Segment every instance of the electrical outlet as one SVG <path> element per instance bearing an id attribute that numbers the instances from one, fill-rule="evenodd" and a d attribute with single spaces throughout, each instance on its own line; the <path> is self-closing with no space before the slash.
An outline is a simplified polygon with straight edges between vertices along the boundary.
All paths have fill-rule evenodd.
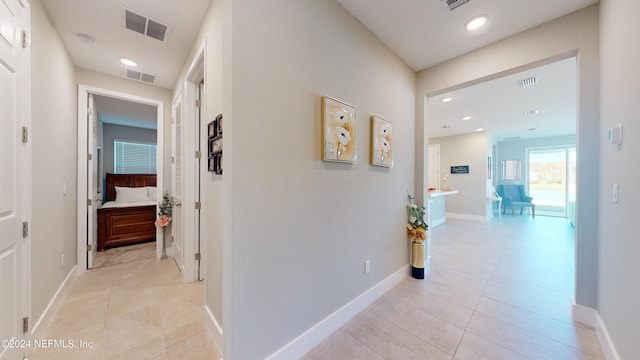
<path id="1" fill-rule="evenodd" d="M 365 263 L 365 270 L 364 268 L 365 274 L 366 274 L 370 273 L 371 269 L 371 262 L 370 260 L 366 260 Z"/>
<path id="2" fill-rule="evenodd" d="M 61 255 L 61 259 L 60 268 L 63 269 L 64 267 L 64 254 Z"/>

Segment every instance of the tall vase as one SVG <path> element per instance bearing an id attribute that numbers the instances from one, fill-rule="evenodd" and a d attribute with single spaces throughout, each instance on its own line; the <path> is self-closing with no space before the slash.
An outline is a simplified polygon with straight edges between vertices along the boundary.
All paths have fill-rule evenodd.
<path id="1" fill-rule="evenodd" d="M 423 240 L 419 240 L 413 239 L 412 244 L 412 253 L 411 274 L 413 278 L 420 279 L 424 279 L 425 275 L 425 245 Z"/>

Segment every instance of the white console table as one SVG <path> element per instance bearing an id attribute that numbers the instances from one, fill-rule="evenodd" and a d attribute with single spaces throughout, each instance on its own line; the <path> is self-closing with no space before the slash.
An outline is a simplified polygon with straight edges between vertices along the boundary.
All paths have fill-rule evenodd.
<path id="1" fill-rule="evenodd" d="M 457 190 L 452 190 L 448 191 L 437 191 L 428 193 L 428 198 L 427 221 L 430 229 L 434 228 L 442 224 L 446 223 L 446 197 L 450 195 L 458 194 L 460 192 Z"/>
<path id="2" fill-rule="evenodd" d="M 489 210 L 491 215 L 490 218 L 493 219 L 493 203 L 496 202 L 498 203 L 498 212 L 499 218 L 501 218 L 502 210 L 502 198 L 497 196 L 490 196 L 492 197 L 487 197 L 487 201 L 489 206 Z"/>

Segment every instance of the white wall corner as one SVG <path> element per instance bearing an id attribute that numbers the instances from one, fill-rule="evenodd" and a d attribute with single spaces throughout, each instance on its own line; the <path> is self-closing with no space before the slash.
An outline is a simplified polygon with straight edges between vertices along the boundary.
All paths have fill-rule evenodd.
<path id="1" fill-rule="evenodd" d="M 221 350 L 223 349 L 223 329 L 215 318 L 209 307 L 205 304 L 205 310 L 207 315 L 205 321 L 207 328 L 209 332 L 212 336 L 217 347 Z"/>
<path id="2" fill-rule="evenodd" d="M 334 332 L 383 295 L 409 276 L 409 265 L 406 265 L 366 291 L 306 331 L 286 345 L 266 358 L 268 360 L 273 360 L 301 358 L 308 352 L 323 341 Z"/>
<path id="3" fill-rule="evenodd" d="M 165 255 L 169 258 L 173 258 L 173 247 L 171 246 L 165 248 Z M 166 238 L 168 238 L 167 236 Z"/>
<path id="4" fill-rule="evenodd" d="M 593 327 L 595 330 L 600 344 L 607 360 L 621 360 L 620 356 L 619 356 L 605 325 L 596 309 L 590 308 L 585 306 L 579 305 L 575 303 L 575 298 L 572 298 L 572 317 L 574 321 Z"/>
<path id="5" fill-rule="evenodd" d="M 31 329 L 31 336 L 34 338 L 41 338 L 45 329 L 52 319 L 58 306 L 60 301 L 65 298 L 73 283 L 77 274 L 77 265 L 72 268 L 63 281 L 37 321 L 36 321 Z"/>

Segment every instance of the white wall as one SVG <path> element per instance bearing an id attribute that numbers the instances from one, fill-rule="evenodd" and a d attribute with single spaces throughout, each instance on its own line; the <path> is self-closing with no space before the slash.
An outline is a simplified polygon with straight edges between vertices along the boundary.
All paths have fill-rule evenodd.
<path id="1" fill-rule="evenodd" d="M 42 5 L 40 0 L 31 0 L 31 52 L 32 137 L 32 218 L 31 231 L 32 237 L 31 266 L 32 324 L 37 321 L 61 284 L 76 263 L 76 181 L 77 177 L 76 156 L 77 143 L 76 134 L 76 87 L 73 65 L 60 39 Z M 61 267 L 61 255 L 65 257 L 65 264 Z M 66 195 L 62 192 L 66 183 Z"/>
<path id="2" fill-rule="evenodd" d="M 577 56 L 579 89 L 578 94 L 577 148 L 580 155 L 578 159 L 577 240 L 576 299 L 577 304 L 595 308 L 597 304 L 598 275 L 597 258 L 598 246 L 597 242 L 599 198 L 592 195 L 599 190 L 599 164 L 596 160 L 599 156 L 599 142 L 601 137 L 598 120 L 599 106 L 599 58 L 598 35 L 598 4 L 589 7 L 456 58 L 418 73 L 416 114 L 419 124 L 427 120 L 424 101 L 425 94 L 431 96 L 453 89 L 531 68 L 572 56 Z M 418 149 L 423 146 L 418 142 Z"/>
<path id="3" fill-rule="evenodd" d="M 636 0 L 601 0 L 600 36 L 601 42 L 601 122 L 598 137 L 601 142 L 601 172 L 599 224 L 600 266 L 598 300 L 598 310 L 621 359 L 635 359 L 640 353 L 640 343 L 637 336 L 640 332 L 640 312 L 637 307 L 640 302 L 640 288 L 637 284 L 640 277 L 640 243 L 638 239 L 638 206 L 640 199 L 638 156 L 640 152 L 640 123 L 637 110 L 640 93 L 637 84 L 640 74 L 637 60 L 640 56 L 637 36 L 640 32 L 637 16 L 640 12 L 640 3 Z M 606 130 L 621 123 L 624 127 L 623 144 L 619 147 L 607 143 Z M 618 203 L 611 202 L 613 183 L 619 184 L 620 194 Z"/>
<path id="4" fill-rule="evenodd" d="M 202 238 L 201 242 L 204 246 L 206 270 L 205 289 L 205 303 L 220 327 L 223 323 L 223 217 L 228 206 L 223 206 L 223 198 L 227 196 L 223 188 L 223 181 L 227 181 L 231 177 L 227 167 L 230 163 L 230 150 L 226 142 L 229 137 L 231 125 L 226 123 L 228 111 L 222 108 L 223 94 L 222 88 L 223 74 L 222 56 L 223 52 L 222 41 L 222 0 L 213 0 L 210 7 L 183 67 L 181 74 L 173 92 L 174 97 L 183 90 L 185 79 L 191 65 L 199 54 L 202 44 L 206 44 L 205 59 L 205 97 L 204 102 L 205 120 L 202 125 L 201 133 L 206 134 L 208 122 L 212 121 L 218 114 L 223 113 L 224 119 L 224 159 L 225 167 L 223 177 L 207 172 L 202 187 L 202 208 L 201 215 L 207 219 L 203 222 L 206 227 L 206 238 Z M 207 164 L 203 163 L 205 170 Z"/>
<path id="5" fill-rule="evenodd" d="M 459 194 L 446 197 L 446 212 L 450 214 L 478 216 L 482 217 L 486 215 L 486 200 L 487 156 L 487 138 L 486 131 L 468 134 L 428 139 L 430 144 L 440 144 L 440 172 L 441 178 L 448 175 L 448 183 L 455 190 L 459 190 Z M 451 174 L 450 167 L 461 165 L 469 165 L 469 174 Z"/>
<path id="6" fill-rule="evenodd" d="M 231 69 L 231 82 L 225 81 L 225 93 L 231 91 L 230 110 L 225 109 L 225 126 L 231 126 L 232 134 L 225 133 L 225 165 L 228 147 L 232 155 L 230 166 L 225 168 L 225 181 L 232 181 L 225 189 L 231 190 L 232 216 L 224 233 L 225 246 L 231 249 L 230 267 L 225 269 L 225 281 L 230 281 L 231 301 L 225 301 L 225 326 L 224 358 L 255 359 L 268 356 L 356 297 L 408 263 L 408 242 L 405 229 L 407 192 L 414 192 L 415 74 L 356 20 L 334 1 L 298 0 L 277 0 L 273 1 L 235 0 L 231 9 L 231 44 L 232 65 L 226 62 L 225 72 Z M 326 94 L 357 106 L 357 163 L 350 165 L 320 161 L 320 98 Z M 370 116 L 373 112 L 395 123 L 395 168 L 387 169 L 370 166 Z M 366 259 L 371 259 L 371 274 L 365 275 L 363 269 Z"/>

